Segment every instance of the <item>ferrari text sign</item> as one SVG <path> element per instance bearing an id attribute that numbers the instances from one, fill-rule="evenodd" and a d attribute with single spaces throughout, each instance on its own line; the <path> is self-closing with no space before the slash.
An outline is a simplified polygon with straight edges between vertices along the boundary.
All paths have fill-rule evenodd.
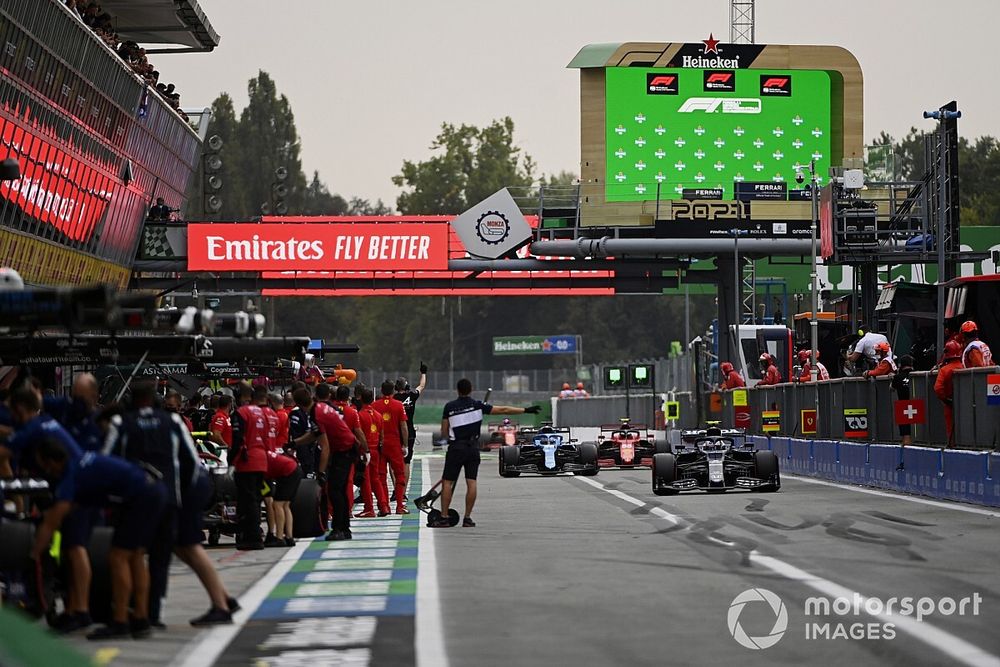
<path id="1" fill-rule="evenodd" d="M 295 224 L 192 224 L 187 227 L 188 271 L 307 271 L 330 270 L 359 271 L 435 271 L 448 269 L 448 226 L 444 224 L 312 223 Z"/>

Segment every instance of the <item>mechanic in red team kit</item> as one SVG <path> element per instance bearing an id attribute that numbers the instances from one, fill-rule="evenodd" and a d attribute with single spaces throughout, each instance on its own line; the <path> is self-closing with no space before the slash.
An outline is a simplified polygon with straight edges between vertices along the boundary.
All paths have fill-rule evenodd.
<path id="1" fill-rule="evenodd" d="M 394 398 L 395 384 L 390 380 L 386 380 L 381 387 L 382 396 L 372 406 L 381 415 L 383 422 L 383 460 L 392 467 L 394 479 L 394 495 L 396 499 L 396 514 L 409 514 L 404 498 L 407 481 L 403 450 L 404 444 L 408 438 L 407 417 L 403 404 Z M 386 472 L 384 464 L 377 472 L 380 479 L 379 485 L 384 484 Z M 400 490 L 397 496 L 395 489 Z"/>
<path id="2" fill-rule="evenodd" d="M 353 485 L 354 462 L 358 455 L 365 455 L 368 449 L 367 442 L 363 437 L 359 442 L 355 432 L 348 425 L 337 409 L 325 403 L 317 402 L 314 407 L 313 418 L 319 435 L 320 457 L 318 479 L 321 484 L 325 483 L 331 508 L 331 529 L 326 537 L 327 541 L 351 540 L 350 522 L 354 496 Z"/>
<path id="3" fill-rule="evenodd" d="M 467 487 L 463 527 L 473 527 L 477 524 L 470 518 L 477 496 L 477 480 L 480 461 L 479 441 L 483 415 L 496 414 L 500 415 L 537 414 L 541 408 L 536 405 L 525 408 L 509 406 L 494 406 L 471 398 L 472 383 L 464 378 L 457 382 L 458 398 L 445 405 L 442 416 L 441 435 L 447 434 L 448 446 L 442 478 L 441 513 L 437 520 L 427 522 L 430 527 L 451 527 L 448 517 L 455 486 L 460 474 L 464 468 Z"/>
<path id="4" fill-rule="evenodd" d="M 782 382 L 781 374 L 775 363 L 771 354 L 764 352 L 759 358 L 761 373 L 760 385 L 775 385 Z"/>
<path id="5" fill-rule="evenodd" d="M 232 446 L 229 452 L 229 463 L 235 467 L 234 479 L 237 493 L 237 519 L 239 530 L 236 547 L 239 551 L 264 549 L 260 528 L 259 514 L 262 501 L 262 488 L 267 467 L 268 419 L 259 406 L 249 404 L 251 391 L 249 386 L 241 385 L 239 389 L 239 400 L 242 405 L 232 414 Z"/>
<path id="6" fill-rule="evenodd" d="M 735 370 L 733 364 L 727 361 L 720 364 L 720 370 L 723 380 L 719 388 L 725 390 L 730 390 L 745 387 L 745 382 L 739 372 Z"/>
<path id="7" fill-rule="evenodd" d="M 383 432 L 383 421 L 381 415 L 373 408 L 374 396 L 373 390 L 364 387 L 360 395 L 361 407 L 359 411 L 359 420 L 369 448 L 369 462 L 366 470 L 361 492 L 363 503 L 363 511 L 355 516 L 362 518 L 370 518 L 376 516 L 375 509 L 372 499 L 373 491 L 377 505 L 377 516 L 382 517 L 390 514 L 390 508 L 387 489 L 384 484 L 384 477 L 379 481 L 376 472 L 385 469 L 385 463 L 381 455 Z"/>

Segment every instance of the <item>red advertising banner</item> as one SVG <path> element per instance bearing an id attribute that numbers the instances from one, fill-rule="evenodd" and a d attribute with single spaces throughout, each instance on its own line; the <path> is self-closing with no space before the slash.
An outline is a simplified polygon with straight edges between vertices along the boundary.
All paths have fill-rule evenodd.
<path id="1" fill-rule="evenodd" d="M 332 223 L 320 224 L 192 224 L 187 227 L 188 271 L 434 271 L 447 270 L 449 253 L 449 227 L 446 223 L 426 224 Z"/>
<path id="2" fill-rule="evenodd" d="M 12 158 L 18 161 L 21 172 L 20 180 L 0 182 L 0 198 L 14 202 L 29 216 L 54 227 L 73 240 L 88 241 L 100 219 L 104 216 L 114 186 L 111 180 L 96 169 L 73 157 L 50 142 L 10 121 L 0 118 L 0 159 Z"/>

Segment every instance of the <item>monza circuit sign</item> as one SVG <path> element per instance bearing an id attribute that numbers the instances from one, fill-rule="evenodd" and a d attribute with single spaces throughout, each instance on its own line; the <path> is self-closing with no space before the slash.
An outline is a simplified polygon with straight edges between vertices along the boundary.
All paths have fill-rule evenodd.
<path id="1" fill-rule="evenodd" d="M 355 271 L 425 271 L 448 270 L 448 226 L 444 224 L 315 223 L 287 224 L 192 224 L 187 227 L 188 271 L 313 271 L 332 270 Z"/>
<path id="2" fill-rule="evenodd" d="M 558 335 L 554 336 L 529 336 L 493 337 L 493 356 L 548 354 L 576 354 L 578 350 L 577 340 L 579 336 L 573 335 Z"/>

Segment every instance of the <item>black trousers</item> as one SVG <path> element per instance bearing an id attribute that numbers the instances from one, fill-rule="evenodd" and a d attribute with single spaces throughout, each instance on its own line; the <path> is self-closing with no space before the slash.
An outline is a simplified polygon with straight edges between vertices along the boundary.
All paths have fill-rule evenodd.
<path id="1" fill-rule="evenodd" d="M 236 472 L 233 477 L 236 485 L 237 505 L 237 522 L 238 528 L 237 543 L 246 544 L 258 543 L 262 541 L 260 530 L 260 508 L 262 501 L 263 472 Z"/>
<path id="2" fill-rule="evenodd" d="M 356 456 L 352 450 L 344 452 L 331 452 L 327 472 L 327 492 L 331 507 L 331 526 L 333 531 L 345 531 L 349 530 L 354 497 L 353 480 L 353 469 Z"/>
<path id="3" fill-rule="evenodd" d="M 149 601 L 149 620 L 154 621 L 160 621 L 162 601 L 166 596 L 171 558 L 176 538 L 177 509 L 170 504 L 165 509 L 159 524 L 156 536 L 148 551 L 148 564 L 150 580 Z"/>

